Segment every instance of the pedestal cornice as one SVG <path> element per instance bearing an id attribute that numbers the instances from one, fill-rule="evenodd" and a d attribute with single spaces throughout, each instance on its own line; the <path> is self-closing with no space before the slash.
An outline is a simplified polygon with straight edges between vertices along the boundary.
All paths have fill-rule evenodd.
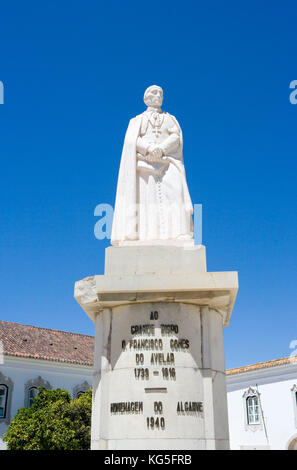
<path id="1" fill-rule="evenodd" d="M 229 324 L 230 319 L 238 288 L 238 279 L 237 272 L 202 272 L 195 275 L 176 274 L 163 276 L 153 275 L 118 276 L 100 275 L 89 277 L 75 283 L 74 297 L 94 323 L 97 313 L 106 308 L 112 308 L 123 305 L 151 302 L 180 302 L 209 307 L 219 311 L 223 315 L 225 327 Z"/>

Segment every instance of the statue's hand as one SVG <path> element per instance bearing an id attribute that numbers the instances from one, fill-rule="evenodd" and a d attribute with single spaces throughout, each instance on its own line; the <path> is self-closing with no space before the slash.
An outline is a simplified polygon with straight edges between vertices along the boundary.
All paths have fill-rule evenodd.
<path id="1" fill-rule="evenodd" d="M 153 151 L 153 155 L 156 159 L 160 159 L 162 157 L 163 153 L 162 149 L 158 147 L 156 147 Z"/>
<path id="2" fill-rule="evenodd" d="M 163 156 L 163 152 L 161 148 L 157 146 L 151 146 L 148 150 L 149 154 L 148 156 L 148 160 L 153 163 L 154 162 L 158 162 L 161 158 Z"/>

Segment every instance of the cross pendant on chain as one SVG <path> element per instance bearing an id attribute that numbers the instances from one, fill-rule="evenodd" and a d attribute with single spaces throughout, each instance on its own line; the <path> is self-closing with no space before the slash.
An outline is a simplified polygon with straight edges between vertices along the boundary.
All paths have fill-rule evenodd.
<path id="1" fill-rule="evenodd" d="M 158 126 L 154 127 L 152 131 L 157 138 L 160 134 L 161 136 L 161 132 L 160 127 L 156 127 Z"/>

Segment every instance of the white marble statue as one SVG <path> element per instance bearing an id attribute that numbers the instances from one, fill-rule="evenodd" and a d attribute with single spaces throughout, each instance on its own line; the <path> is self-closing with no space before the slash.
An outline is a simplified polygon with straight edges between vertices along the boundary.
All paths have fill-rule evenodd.
<path id="1" fill-rule="evenodd" d="M 123 148 L 119 173 L 111 240 L 112 245 L 159 244 L 175 244 L 180 245 L 193 244 L 193 227 L 192 220 L 193 208 L 187 185 L 183 159 L 183 144 L 182 131 L 175 117 L 161 109 L 163 98 L 163 90 L 159 86 L 153 85 L 146 89 L 144 96 L 144 101 L 147 106 L 147 110 L 130 121 L 126 134 Z"/>

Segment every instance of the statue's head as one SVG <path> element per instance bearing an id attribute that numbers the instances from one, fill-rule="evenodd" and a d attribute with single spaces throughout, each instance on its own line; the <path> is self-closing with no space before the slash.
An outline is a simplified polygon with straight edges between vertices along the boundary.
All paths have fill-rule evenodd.
<path id="1" fill-rule="evenodd" d="M 156 85 L 151 85 L 153 86 L 148 87 L 145 92 L 144 95 L 144 103 L 148 106 L 158 108 L 162 106 L 163 98 L 163 92 L 162 88 Z"/>

